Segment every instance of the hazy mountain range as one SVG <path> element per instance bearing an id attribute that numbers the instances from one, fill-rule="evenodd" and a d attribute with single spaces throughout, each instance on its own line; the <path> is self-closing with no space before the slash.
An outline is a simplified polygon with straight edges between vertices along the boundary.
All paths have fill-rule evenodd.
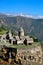
<path id="1" fill-rule="evenodd" d="M 27 16 L 23 15 L 24 16 L 20 15 L 12 16 L 13 15 L 8 15 L 0 14 L 0 28 L 2 25 L 6 27 L 5 28 L 9 29 L 13 29 L 17 34 L 17 29 L 18 31 L 19 27 L 23 27 L 25 32 L 25 34 L 27 34 L 35 36 L 40 40 L 43 41 L 43 18 L 38 17 L 40 18 L 35 18 L 31 16 Z"/>

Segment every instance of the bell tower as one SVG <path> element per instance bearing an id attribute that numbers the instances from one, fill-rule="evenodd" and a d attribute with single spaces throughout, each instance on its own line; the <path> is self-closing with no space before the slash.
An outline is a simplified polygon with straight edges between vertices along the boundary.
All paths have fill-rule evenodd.
<path id="1" fill-rule="evenodd" d="M 20 27 L 18 33 L 19 38 L 20 37 L 24 36 L 24 31 L 22 27 Z"/>

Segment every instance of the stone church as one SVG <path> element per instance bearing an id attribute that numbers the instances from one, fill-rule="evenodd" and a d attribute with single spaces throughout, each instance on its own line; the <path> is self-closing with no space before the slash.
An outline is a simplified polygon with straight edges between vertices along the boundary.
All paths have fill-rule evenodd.
<path id="1" fill-rule="evenodd" d="M 5 44 L 8 39 L 11 44 L 22 44 L 29 45 L 27 44 L 31 45 L 33 42 L 33 38 L 28 37 L 30 36 L 25 36 L 24 34 L 24 30 L 21 26 L 18 31 L 18 34 L 17 35 L 13 37 L 11 33 L 11 31 L 10 31 L 6 34 L 5 34 L 1 37 L 1 41 L 5 41 Z"/>
<path id="2" fill-rule="evenodd" d="M 27 44 L 25 45 L 30 44 L 30 46 L 33 42 L 33 38 L 28 37 L 30 36 L 25 36 L 24 33 L 24 31 L 22 27 L 20 27 L 18 31 L 18 35 L 16 36 L 14 36 L 14 42 L 13 40 L 14 44 Z"/>

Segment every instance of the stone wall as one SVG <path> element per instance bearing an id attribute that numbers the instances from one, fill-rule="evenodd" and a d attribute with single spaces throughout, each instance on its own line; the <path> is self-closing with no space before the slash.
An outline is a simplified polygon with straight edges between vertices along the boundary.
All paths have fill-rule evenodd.
<path id="1" fill-rule="evenodd" d="M 29 49 L 17 49 L 16 61 L 18 61 L 18 58 L 20 60 L 22 65 L 28 65 L 30 62 L 30 64 L 33 63 L 37 63 L 41 64 L 42 62 L 42 51 L 41 46 L 37 46 L 37 47 Z"/>

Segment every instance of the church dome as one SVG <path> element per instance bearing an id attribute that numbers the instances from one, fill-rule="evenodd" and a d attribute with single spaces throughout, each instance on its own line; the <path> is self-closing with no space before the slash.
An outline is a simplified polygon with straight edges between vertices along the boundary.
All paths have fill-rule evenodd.
<path id="1" fill-rule="evenodd" d="M 23 28 L 21 26 L 19 29 L 20 32 L 24 32 Z"/>
<path id="2" fill-rule="evenodd" d="M 24 31 L 22 27 L 20 27 L 18 32 L 19 36 L 24 36 Z"/>

